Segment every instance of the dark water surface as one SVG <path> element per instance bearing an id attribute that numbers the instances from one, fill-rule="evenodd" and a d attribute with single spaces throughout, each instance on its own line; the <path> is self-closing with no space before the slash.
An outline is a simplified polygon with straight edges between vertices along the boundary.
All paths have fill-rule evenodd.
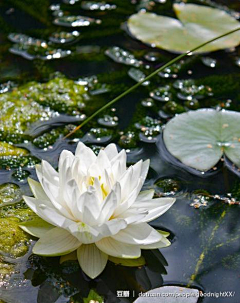
<path id="1" fill-rule="evenodd" d="M 238 111 L 240 107 L 240 67 L 235 62 L 240 56 L 240 47 L 233 50 L 222 51 L 200 56 L 190 57 L 182 63 L 182 67 L 175 77 L 164 78 L 157 76 L 153 79 L 148 87 L 142 87 L 116 104 L 116 113 L 110 110 L 105 113 L 118 116 L 118 126 L 101 137 L 96 136 L 87 142 L 91 145 L 103 146 L 110 142 L 115 142 L 122 148 L 129 149 L 129 163 L 133 163 L 142 158 L 151 160 L 151 167 L 145 188 L 154 187 L 158 195 L 172 195 L 178 198 L 174 206 L 163 216 L 151 223 L 156 228 L 170 231 L 172 246 L 161 250 L 161 254 L 154 252 L 144 252 L 148 265 L 140 269 L 125 268 L 108 263 L 104 273 L 92 282 L 80 271 L 77 263 L 73 262 L 59 266 L 59 258 L 42 258 L 31 255 L 30 251 L 22 257 L 15 259 L 10 256 L 5 256 L 10 264 L 16 264 L 17 271 L 9 279 L 9 283 L 1 282 L 0 302 L 13 303 L 45 303 L 82 302 L 92 288 L 104 297 L 106 302 L 130 302 L 136 298 L 122 299 L 116 297 L 117 290 L 130 290 L 130 294 L 148 290 L 163 285 L 178 285 L 198 288 L 206 292 L 235 291 L 235 297 L 205 298 L 201 301 L 205 303 L 240 303 L 240 212 L 239 205 L 229 205 L 217 199 L 207 199 L 196 194 L 207 190 L 209 195 L 222 195 L 227 197 L 227 193 L 232 193 L 236 199 L 240 198 L 240 186 L 239 177 L 221 161 L 214 171 L 203 174 L 187 168 L 168 155 L 163 145 L 160 132 L 150 126 L 150 134 L 136 128 L 135 123 L 145 126 L 144 117 L 149 116 L 157 120 L 165 113 L 159 125 L 165 124 L 174 114 L 190 109 L 183 101 L 177 99 L 175 90 L 172 98 L 177 104 L 167 104 L 172 109 L 167 110 L 164 102 L 156 101 L 154 107 L 144 107 L 141 103 L 155 88 L 165 85 L 171 85 L 178 79 L 195 79 L 197 84 L 211 87 L 214 95 L 200 100 L 198 107 L 225 108 Z M 105 51 L 113 46 L 117 46 L 129 51 L 139 60 L 144 60 L 140 68 L 146 75 L 169 60 L 176 55 L 164 51 L 152 49 L 129 36 L 124 28 L 124 24 L 129 16 L 136 12 L 140 1 L 114 0 L 108 2 L 117 6 L 116 10 L 104 11 L 88 11 L 81 8 L 81 0 L 73 5 L 61 3 L 61 10 L 67 15 L 82 15 L 102 20 L 102 24 L 94 24 L 88 27 L 71 28 L 52 24 L 55 17 L 48 7 L 57 1 L 43 0 L 9 0 L 0 2 L 0 83 L 11 81 L 18 87 L 31 81 L 44 82 L 63 75 L 70 79 L 76 80 L 83 77 L 98 76 L 98 83 L 90 90 L 94 91 L 108 87 L 108 92 L 96 95 L 92 94 L 83 113 L 88 116 L 97 108 L 135 83 L 127 74 L 131 66 L 115 62 L 105 55 Z M 18 140 L 1 135 L 2 139 L 26 148 L 38 159 L 45 159 L 56 167 L 60 153 L 64 148 L 74 151 L 76 144 L 74 137 L 62 141 L 64 125 L 71 124 L 77 125 L 74 114 L 60 109 L 58 119 L 34 123 L 27 127 L 28 142 L 22 137 Z M 37 58 L 30 60 L 9 51 L 15 44 L 8 39 L 9 33 L 20 33 L 47 41 L 54 32 L 65 31 L 70 32 L 75 30 L 80 31 L 80 36 L 73 41 L 65 44 L 53 44 L 52 48 L 72 51 L 71 55 L 56 60 L 44 60 Z M 19 185 L 24 193 L 30 194 L 26 178 L 14 179 L 13 175 L 17 168 L 0 170 L 0 184 L 11 182 Z M 45 149 L 36 145 L 33 140 L 54 129 L 60 129 L 60 134 Z M 172 1 L 168 0 L 163 4 L 156 3 L 151 10 L 164 15 L 173 16 Z M 233 1 L 216 1 L 212 3 L 226 5 L 239 13 L 240 2 Z M 82 133 L 75 138 L 83 137 L 91 128 L 104 127 L 96 122 L 101 115 L 84 128 Z M 202 63 L 202 56 L 216 60 L 216 67 L 212 68 Z M 157 51 L 157 60 L 153 62 L 146 60 L 146 54 Z M 126 140 L 128 130 L 135 135 L 135 139 Z M 26 168 L 29 173 L 35 176 L 34 169 Z M 36 57 L 36 51 L 30 49 L 29 54 Z M 158 143 L 151 143 L 152 136 Z M 199 208 L 190 205 L 195 202 Z M 207 206 L 202 206 L 205 200 Z"/>

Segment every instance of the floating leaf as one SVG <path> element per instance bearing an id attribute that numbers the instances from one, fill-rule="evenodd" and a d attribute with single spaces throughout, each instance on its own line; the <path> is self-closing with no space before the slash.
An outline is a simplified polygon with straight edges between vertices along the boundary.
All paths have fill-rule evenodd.
<path id="1" fill-rule="evenodd" d="M 83 302 L 86 303 L 90 303 L 94 302 L 98 303 L 102 303 L 104 302 L 103 298 L 99 295 L 98 294 L 95 290 L 91 289 L 89 293 L 87 298 L 83 298 Z"/>
<path id="2" fill-rule="evenodd" d="M 77 252 L 76 250 L 66 255 L 61 256 L 60 259 L 60 264 L 61 264 L 67 261 L 76 261 L 77 259 Z"/>
<path id="3" fill-rule="evenodd" d="M 132 35 L 144 43 L 170 51 L 181 53 L 188 51 L 205 42 L 206 41 L 232 30 L 240 27 L 240 23 L 226 12 L 215 8 L 192 4 L 184 4 L 174 4 L 173 8 L 179 20 L 172 18 L 158 15 L 151 13 L 146 13 L 140 12 L 131 16 L 128 21 L 128 27 Z M 199 53 L 212 51 L 234 47 L 240 44 L 240 33 L 235 33 L 205 46 L 196 52 L 200 52 Z"/>
<path id="4" fill-rule="evenodd" d="M 164 286 L 159 288 L 153 289 L 151 290 L 146 293 L 140 293 L 138 299 L 133 303 L 185 303 L 186 301 L 189 303 L 197 303 L 199 295 L 199 290 L 197 289 L 183 287 L 175 286 Z"/>
<path id="5" fill-rule="evenodd" d="M 206 171 L 215 166 L 224 154 L 235 164 L 240 168 L 240 130 L 239 126 L 240 122 L 240 113 L 232 111 L 218 111 L 211 109 L 199 109 L 201 110 L 187 112 L 177 116 L 167 123 L 164 133 L 164 141 L 167 148 L 170 153 L 186 165 L 201 171 Z"/>

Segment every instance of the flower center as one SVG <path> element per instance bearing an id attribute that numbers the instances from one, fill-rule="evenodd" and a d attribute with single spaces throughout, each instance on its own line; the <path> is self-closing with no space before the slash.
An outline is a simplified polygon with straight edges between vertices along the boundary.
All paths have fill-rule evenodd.
<path id="1" fill-rule="evenodd" d="M 101 189 L 103 200 L 106 198 L 109 193 L 109 192 L 106 185 L 103 183 L 101 183 Z M 94 177 L 90 177 L 88 182 L 89 186 L 94 186 L 95 180 L 95 178 Z M 99 182 L 101 180 L 101 176 L 99 176 L 98 178 Z"/>

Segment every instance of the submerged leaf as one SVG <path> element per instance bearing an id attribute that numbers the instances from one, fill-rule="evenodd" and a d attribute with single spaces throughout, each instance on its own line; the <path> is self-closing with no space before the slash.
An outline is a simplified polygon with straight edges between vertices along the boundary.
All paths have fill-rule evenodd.
<path id="1" fill-rule="evenodd" d="M 183 163 L 186 165 L 201 171 L 206 171 L 215 166 L 224 154 L 235 164 L 240 168 L 240 131 L 239 127 L 240 119 L 240 113 L 232 111 L 218 111 L 210 109 L 201 109 L 196 111 L 192 111 L 178 115 L 169 122 L 168 122 L 164 131 L 164 142 L 169 152 Z"/>
<path id="2" fill-rule="evenodd" d="M 119 258 L 110 256 L 108 257 L 109 261 L 110 261 L 118 265 L 120 265 L 130 267 L 139 267 L 145 265 L 146 262 L 145 261 L 144 257 L 142 257 L 142 256 L 136 259 L 131 259 Z"/>
<path id="3" fill-rule="evenodd" d="M 66 255 L 61 256 L 60 259 L 60 264 L 61 264 L 67 261 L 76 261 L 77 259 L 77 252 L 76 250 Z"/>
<path id="4" fill-rule="evenodd" d="M 160 234 L 166 238 L 170 235 L 170 233 L 165 231 L 159 230 L 157 230 Z"/>
<path id="5" fill-rule="evenodd" d="M 154 47 L 158 47 L 170 51 L 181 53 L 186 52 L 209 40 L 236 28 L 240 27 L 240 23 L 226 12 L 218 9 L 200 5 L 190 4 L 184 4 L 174 4 L 173 8 L 179 20 L 172 18 L 158 15 L 151 13 L 144 13 L 140 12 L 131 16 L 128 21 L 128 27 L 132 35 L 144 43 L 150 44 Z M 234 47 L 240 43 L 240 33 L 235 33 L 205 46 L 196 52 L 200 52 L 199 53 Z"/>

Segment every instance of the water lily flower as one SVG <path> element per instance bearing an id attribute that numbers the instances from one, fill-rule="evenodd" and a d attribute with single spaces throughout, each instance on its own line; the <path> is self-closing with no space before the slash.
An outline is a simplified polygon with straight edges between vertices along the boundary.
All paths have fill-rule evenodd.
<path id="1" fill-rule="evenodd" d="M 153 249 L 165 247 L 171 244 L 166 237 L 166 233 L 161 233 L 150 226 L 147 222 L 155 219 L 167 211 L 176 200 L 172 198 L 159 198 L 153 199 L 154 191 L 148 190 L 140 192 L 148 173 L 149 161 L 140 161 L 127 168 L 126 163 L 126 154 L 125 149 L 118 153 L 115 144 L 110 144 L 96 156 L 92 150 L 80 142 L 77 147 L 75 155 L 65 149 L 60 155 L 58 172 L 46 161 L 42 161 L 41 165 L 35 166 L 39 182 L 29 179 L 31 189 L 35 198 L 24 196 L 25 203 L 41 218 L 36 225 L 30 223 L 22 226 L 25 231 L 39 238 L 33 249 L 33 253 L 44 256 L 63 256 L 77 250 L 77 258 L 82 269 L 91 279 L 96 277 L 105 269 L 109 256 L 113 257 L 133 259 L 141 257 L 141 249 Z"/>

